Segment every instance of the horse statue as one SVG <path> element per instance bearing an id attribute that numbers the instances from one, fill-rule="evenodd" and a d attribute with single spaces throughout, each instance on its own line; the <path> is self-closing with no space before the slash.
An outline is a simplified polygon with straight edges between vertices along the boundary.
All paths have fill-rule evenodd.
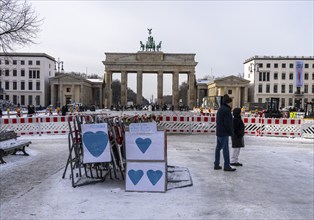
<path id="1" fill-rule="evenodd" d="M 146 51 L 153 51 L 151 50 L 155 51 L 155 40 L 154 42 L 153 37 L 150 36 L 148 39 L 148 41 L 146 43 Z"/>
<path id="2" fill-rule="evenodd" d="M 145 48 L 145 46 L 142 42 L 141 40 L 140 42 L 140 48 L 143 52 Z"/>
<path id="3" fill-rule="evenodd" d="M 159 50 L 160 52 L 161 48 L 162 41 L 160 41 L 156 48 L 158 52 Z"/>

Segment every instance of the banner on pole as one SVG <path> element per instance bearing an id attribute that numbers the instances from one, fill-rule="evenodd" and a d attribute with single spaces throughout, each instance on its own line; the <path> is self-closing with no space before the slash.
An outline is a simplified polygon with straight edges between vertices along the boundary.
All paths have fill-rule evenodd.
<path id="1" fill-rule="evenodd" d="M 303 85 L 303 61 L 296 61 L 296 87 L 302 87 Z"/>

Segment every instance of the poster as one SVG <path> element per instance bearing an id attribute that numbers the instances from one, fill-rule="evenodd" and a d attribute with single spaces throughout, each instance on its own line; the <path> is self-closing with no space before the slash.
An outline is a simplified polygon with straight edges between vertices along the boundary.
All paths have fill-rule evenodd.
<path id="1" fill-rule="evenodd" d="M 127 162 L 126 179 L 126 191 L 131 191 L 154 192 L 166 192 L 166 175 L 167 177 L 166 168 L 166 162 Z"/>
<path id="2" fill-rule="evenodd" d="M 83 163 L 109 162 L 111 161 L 110 146 L 109 140 L 108 133 L 107 123 L 101 123 L 97 124 L 85 124 L 81 125 L 82 131 L 83 154 Z"/>
<path id="3" fill-rule="evenodd" d="M 126 159 L 129 160 L 165 160 L 165 132 L 163 131 L 158 131 L 154 133 L 135 133 L 127 132 L 125 133 L 126 153 Z"/>

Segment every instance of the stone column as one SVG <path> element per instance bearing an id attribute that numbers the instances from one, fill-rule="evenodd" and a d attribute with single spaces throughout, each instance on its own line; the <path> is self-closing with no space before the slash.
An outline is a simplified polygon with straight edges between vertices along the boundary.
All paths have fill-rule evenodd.
<path id="1" fill-rule="evenodd" d="M 197 106 L 195 107 L 201 107 L 202 100 L 200 100 L 200 94 L 201 90 L 198 86 L 197 88 L 197 97 L 196 102 L 197 100 Z"/>
<path id="2" fill-rule="evenodd" d="M 248 101 L 248 87 L 244 87 L 244 98 L 243 103 L 244 101 L 243 105 L 247 103 Z"/>
<path id="3" fill-rule="evenodd" d="M 122 71 L 121 74 L 121 105 L 123 106 L 127 106 L 127 73 L 126 71 Z"/>
<path id="4" fill-rule="evenodd" d="M 105 100 L 105 104 L 106 106 L 104 107 L 110 108 L 112 104 L 112 72 L 110 71 L 106 71 L 105 76 L 106 77 L 105 84 L 105 88 L 106 94 L 104 96 Z"/>
<path id="5" fill-rule="evenodd" d="M 163 106 L 163 72 L 161 71 L 158 72 L 157 87 L 157 103 L 159 106 L 159 108 L 162 108 Z"/>
<path id="6" fill-rule="evenodd" d="M 240 96 L 241 96 L 239 92 L 239 86 L 236 86 L 235 99 L 234 103 L 235 105 L 233 106 L 238 107 L 242 108 L 241 107 L 240 104 L 241 106 L 240 101 Z"/>
<path id="7" fill-rule="evenodd" d="M 137 91 L 136 104 L 139 105 L 137 106 L 142 105 L 142 91 L 143 79 L 143 75 L 142 71 L 137 71 Z"/>
<path id="8" fill-rule="evenodd" d="M 195 72 L 193 71 L 191 71 L 188 76 L 188 83 L 189 87 L 188 92 L 188 103 L 187 103 L 189 107 L 189 109 L 192 109 L 195 105 Z"/>
<path id="9" fill-rule="evenodd" d="M 64 101 L 63 92 L 63 84 L 60 84 L 59 89 L 59 97 L 60 105 L 62 105 L 62 106 L 66 104 Z"/>
<path id="10" fill-rule="evenodd" d="M 102 109 L 103 107 L 103 97 L 102 86 L 99 86 L 98 89 L 99 99 L 98 104 L 99 102 L 99 108 Z"/>
<path id="11" fill-rule="evenodd" d="M 56 106 L 57 102 L 56 103 L 55 92 L 55 86 L 53 83 L 51 86 L 51 97 L 50 104 Z"/>
<path id="12" fill-rule="evenodd" d="M 179 102 L 179 73 L 180 72 L 177 71 L 173 72 L 172 87 L 172 105 L 173 105 L 175 110 L 178 110 Z"/>

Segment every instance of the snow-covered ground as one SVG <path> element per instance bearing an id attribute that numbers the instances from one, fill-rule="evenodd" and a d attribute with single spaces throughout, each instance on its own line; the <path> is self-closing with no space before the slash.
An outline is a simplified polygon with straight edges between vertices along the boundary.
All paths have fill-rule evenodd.
<path id="1" fill-rule="evenodd" d="M 31 140 L 32 144 L 26 150 L 31 156 L 16 156 L 10 155 L 5 157 L 6 164 L 0 164 L 0 219 L 314 219 L 314 174 L 313 170 L 314 160 L 314 140 L 298 138 L 259 137 L 245 136 L 246 147 L 240 151 L 240 160 L 245 166 L 237 168 L 237 172 L 228 172 L 213 169 L 214 153 L 216 139 L 215 135 L 168 135 L 167 142 L 168 146 L 168 165 L 187 167 L 191 174 L 194 186 L 169 190 L 165 193 L 150 193 L 124 192 L 124 181 L 106 179 L 105 182 L 72 188 L 68 170 L 65 180 L 62 176 L 68 155 L 68 146 L 67 135 L 44 135 L 42 136 L 25 136 L 18 138 Z"/>

